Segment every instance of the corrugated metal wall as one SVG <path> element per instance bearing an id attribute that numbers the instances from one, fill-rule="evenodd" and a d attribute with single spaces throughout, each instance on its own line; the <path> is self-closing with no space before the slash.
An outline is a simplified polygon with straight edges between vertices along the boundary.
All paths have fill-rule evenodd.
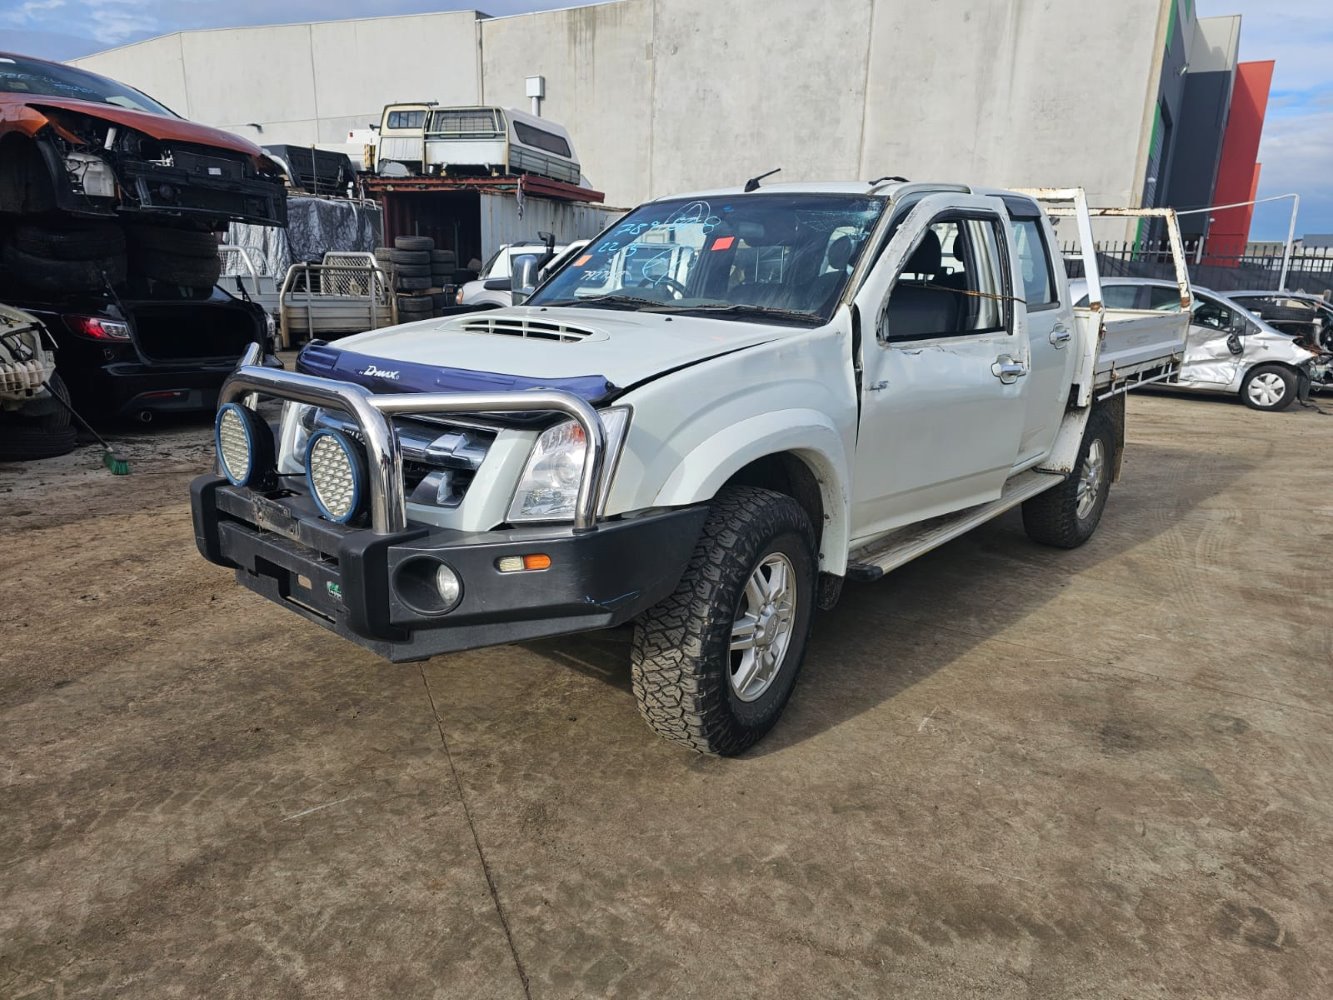
<path id="1" fill-rule="evenodd" d="M 528 196 L 524 199 L 522 218 L 518 215 L 518 202 L 513 194 L 492 194 L 482 193 L 480 197 L 482 256 L 483 261 L 503 244 L 536 240 L 541 231 L 554 233 L 559 244 L 577 239 L 593 237 L 624 214 L 624 210 L 583 203 L 572 203 Z"/>

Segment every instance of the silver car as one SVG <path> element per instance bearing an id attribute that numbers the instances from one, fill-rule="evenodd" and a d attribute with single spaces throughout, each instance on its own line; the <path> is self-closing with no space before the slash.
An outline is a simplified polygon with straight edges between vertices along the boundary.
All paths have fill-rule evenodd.
<path id="1" fill-rule="evenodd" d="M 1215 394 L 1235 394 L 1253 409 L 1275 411 L 1287 409 L 1298 399 L 1307 399 L 1311 387 L 1312 367 L 1320 355 L 1302 346 L 1295 336 L 1281 332 L 1223 294 L 1196 286 L 1185 355 L 1178 381 L 1171 383 L 1173 388 Z M 1156 312 L 1180 310 L 1179 287 L 1174 282 L 1145 278 L 1109 278 L 1102 281 L 1103 299 L 1107 310 Z M 1085 281 L 1071 281 L 1071 292 L 1078 305 L 1087 305 L 1088 295 Z"/>

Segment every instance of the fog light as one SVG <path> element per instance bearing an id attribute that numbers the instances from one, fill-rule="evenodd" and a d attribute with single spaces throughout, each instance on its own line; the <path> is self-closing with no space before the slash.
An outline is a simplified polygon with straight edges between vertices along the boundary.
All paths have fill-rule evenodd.
<path id="1" fill-rule="evenodd" d="M 257 413 L 237 403 L 227 403 L 219 409 L 215 422 L 215 444 L 221 471 L 234 486 L 247 486 L 258 489 L 270 489 L 276 482 L 274 438 L 267 425 Z"/>
<path id="2" fill-rule="evenodd" d="M 360 513 L 366 493 L 365 486 L 367 475 L 365 459 L 358 447 L 342 433 L 336 430 L 320 429 L 309 437 L 306 454 L 306 475 L 312 497 L 325 517 L 338 523 L 348 523 Z"/>
<path id="3" fill-rule="evenodd" d="M 456 573 L 448 566 L 441 564 L 435 573 L 436 586 L 443 604 L 446 609 L 456 604 L 461 597 L 462 591 L 461 581 Z"/>

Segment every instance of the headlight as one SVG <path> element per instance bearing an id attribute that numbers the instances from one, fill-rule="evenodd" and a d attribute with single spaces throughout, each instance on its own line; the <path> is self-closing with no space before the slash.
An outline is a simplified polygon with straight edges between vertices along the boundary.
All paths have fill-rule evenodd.
<path id="1" fill-rule="evenodd" d="M 339 431 L 322 429 L 310 435 L 306 455 L 306 475 L 312 497 L 325 517 L 339 523 L 348 523 L 360 513 L 366 496 L 367 467 L 361 449 Z"/>
<path id="2" fill-rule="evenodd" d="M 508 516 L 509 522 L 571 520 L 574 516 L 580 479 L 586 450 L 586 441 L 583 429 L 575 420 L 566 420 L 544 431 L 535 443 L 512 501 Z M 623 443 L 630 415 L 630 409 L 622 407 L 599 411 L 606 435 L 606 448 L 601 487 L 597 501 L 599 510 L 608 496 L 616 458 Z"/>
<path id="3" fill-rule="evenodd" d="M 234 402 L 226 404 L 220 408 L 215 419 L 215 443 L 221 471 L 233 485 L 264 489 L 272 488 L 276 481 L 273 436 L 267 425 L 255 411 Z"/>

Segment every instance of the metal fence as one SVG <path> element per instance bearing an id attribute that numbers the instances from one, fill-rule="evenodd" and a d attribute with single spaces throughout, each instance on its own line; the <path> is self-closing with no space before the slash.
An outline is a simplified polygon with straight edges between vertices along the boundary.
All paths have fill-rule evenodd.
<path id="1" fill-rule="evenodd" d="M 1279 288 L 1284 254 L 1279 246 L 1276 252 L 1223 257 L 1207 253 L 1202 245 L 1188 242 L 1185 247 L 1192 284 L 1222 292 L 1245 290 L 1275 290 Z M 1102 277 L 1148 277 L 1175 281 L 1175 275 L 1170 249 L 1165 241 L 1140 241 L 1123 243 L 1103 242 L 1096 245 L 1098 267 Z M 1289 263 L 1285 288 L 1289 290 L 1321 294 L 1333 294 L 1333 248 L 1295 248 Z M 1066 266 L 1070 278 L 1083 277 L 1083 261 L 1066 257 Z M 1067 243 L 1061 248 L 1067 253 L 1079 251 L 1076 243 Z"/>

